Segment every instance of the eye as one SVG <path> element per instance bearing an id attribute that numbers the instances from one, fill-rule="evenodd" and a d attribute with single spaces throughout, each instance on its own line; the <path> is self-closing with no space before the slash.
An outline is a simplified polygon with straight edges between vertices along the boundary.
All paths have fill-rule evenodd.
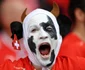
<path id="1" fill-rule="evenodd" d="M 52 31 L 52 27 L 51 26 L 47 26 L 46 28 L 48 31 Z"/>
<path id="2" fill-rule="evenodd" d="M 33 33 L 37 31 L 37 29 L 32 29 L 31 32 Z"/>

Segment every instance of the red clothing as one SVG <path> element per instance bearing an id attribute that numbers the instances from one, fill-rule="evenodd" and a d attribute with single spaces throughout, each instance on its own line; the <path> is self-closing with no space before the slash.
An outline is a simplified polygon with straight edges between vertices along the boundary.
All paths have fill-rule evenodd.
<path id="1" fill-rule="evenodd" d="M 73 33 L 69 33 L 64 39 L 62 43 L 61 48 L 59 55 L 62 56 L 75 57 L 80 57 L 85 58 L 85 42 L 80 39 L 77 35 Z"/>
<path id="2" fill-rule="evenodd" d="M 14 60 L 16 56 L 15 52 L 8 48 L 7 45 L 3 44 L 3 43 L 0 39 L 0 64 L 2 64 L 8 57 L 12 60 Z"/>
<path id="3" fill-rule="evenodd" d="M 20 40 L 19 43 L 20 41 L 20 46 L 21 50 L 18 50 L 14 49 L 13 45 L 12 47 L 12 40 L 8 35 L 7 33 L 3 32 L 4 33 L 0 33 L 0 64 L 2 64 L 5 60 L 10 59 L 12 61 L 17 60 L 21 58 L 25 58 L 27 55 L 27 53 L 24 47 L 23 48 L 23 43 L 22 42 L 24 41 Z"/>
<path id="4" fill-rule="evenodd" d="M 27 57 L 23 59 L 21 58 L 20 60 L 12 62 L 9 60 L 7 60 L 4 64 L 0 66 L 0 70 L 34 70 L 34 68 L 31 64 L 28 58 Z"/>
<path id="5" fill-rule="evenodd" d="M 63 57 L 58 57 L 56 60 L 56 62 L 54 66 L 53 65 L 52 70 L 85 70 L 85 59 L 81 58 L 73 58 L 75 59 L 71 58 Z M 0 70 L 34 70 L 34 68 L 28 58 L 26 56 L 26 58 L 18 60 L 19 61 L 10 62 L 12 61 L 8 60 L 2 65 L 0 65 Z"/>
<path id="6" fill-rule="evenodd" d="M 60 52 L 58 57 L 57 58 L 55 63 L 53 67 L 52 66 L 52 70 L 85 70 L 85 43 L 76 36 L 75 34 L 71 33 L 70 34 L 66 36 L 62 44 Z M 34 70 L 34 68 L 28 58 L 26 56 L 26 58 L 18 60 L 19 61 L 10 62 L 12 61 L 8 60 L 2 65 L 0 65 L 0 70 L 25 70 L 23 69 L 28 70 Z"/>

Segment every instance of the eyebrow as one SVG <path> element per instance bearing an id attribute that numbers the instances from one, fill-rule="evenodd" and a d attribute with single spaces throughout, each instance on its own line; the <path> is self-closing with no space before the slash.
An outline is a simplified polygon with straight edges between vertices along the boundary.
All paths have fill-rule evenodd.
<path id="1" fill-rule="evenodd" d="M 29 29 L 30 30 L 34 28 L 38 28 L 38 26 L 34 25 L 32 26 L 30 26 Z"/>

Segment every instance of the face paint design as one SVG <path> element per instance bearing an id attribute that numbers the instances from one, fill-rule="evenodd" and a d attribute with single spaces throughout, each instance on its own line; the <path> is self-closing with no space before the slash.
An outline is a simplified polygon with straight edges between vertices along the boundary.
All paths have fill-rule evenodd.
<path id="1" fill-rule="evenodd" d="M 35 54 L 35 58 L 36 56 L 37 58 L 42 65 L 45 66 L 50 66 L 54 61 L 55 55 L 54 51 L 57 45 L 57 37 L 56 33 L 57 35 L 56 30 L 52 21 L 50 17 L 44 14 L 39 14 L 35 16 L 34 16 L 30 19 L 28 23 L 29 23 L 28 29 L 29 27 L 28 31 L 29 31 L 28 43 L 30 50 Z"/>
<path id="2" fill-rule="evenodd" d="M 45 23 L 43 22 L 40 24 L 46 32 L 48 32 L 51 37 L 52 38 L 57 39 L 56 32 L 56 30 L 50 17 L 48 16 L 47 15 L 48 20 L 49 21 Z"/>
<path id="3" fill-rule="evenodd" d="M 51 55 L 51 59 L 49 60 L 52 62 L 46 65 L 47 67 L 51 65 L 52 65 L 53 62 L 55 57 L 54 50 L 52 50 Z"/>
<path id="4" fill-rule="evenodd" d="M 33 36 L 31 36 L 28 40 L 28 42 L 30 50 L 36 54 L 36 50 L 35 52 L 36 47 L 35 43 L 33 41 Z"/>

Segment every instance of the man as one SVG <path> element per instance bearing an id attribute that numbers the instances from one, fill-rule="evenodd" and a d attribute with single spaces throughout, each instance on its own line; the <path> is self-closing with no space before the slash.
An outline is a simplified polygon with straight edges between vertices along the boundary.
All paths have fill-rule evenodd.
<path id="1" fill-rule="evenodd" d="M 84 65 L 85 55 L 85 0 L 70 0 L 69 11 L 69 15 L 71 18 L 73 23 L 72 26 L 72 30 L 70 31 L 73 31 L 69 33 L 64 39 L 62 43 L 61 49 L 59 55 L 60 56 L 66 56 L 72 58 L 76 58 L 76 59 L 78 62 L 80 58 L 81 60 L 82 58 L 81 63 L 78 63 L 78 66 L 80 66 L 80 69 L 83 70 L 85 69 L 85 67 L 82 65 Z M 84 67 L 84 69 L 81 68 Z"/>
<path id="2" fill-rule="evenodd" d="M 76 60 L 76 58 L 72 58 L 72 59 L 68 57 L 64 56 L 58 56 L 58 55 L 62 41 L 62 38 L 59 31 L 59 27 L 55 16 L 52 14 L 54 14 L 53 11 L 49 12 L 45 10 L 41 9 L 37 9 L 33 11 L 24 18 L 23 23 L 23 34 L 24 44 L 26 49 L 28 53 L 28 57 L 21 59 L 17 61 L 12 62 L 9 60 L 7 60 L 4 64 L 0 66 L 0 70 L 8 70 L 6 69 L 13 70 L 84 70 L 85 68 L 80 69 L 80 66 L 77 66 L 78 63 L 82 61 L 82 59 Z M 85 63 L 85 59 L 83 62 Z"/>
<path id="3" fill-rule="evenodd" d="M 36 69 L 49 69 L 47 68 L 51 69 L 50 68 L 54 63 L 56 59 L 56 57 L 58 54 L 62 40 L 62 39 L 59 32 L 59 27 L 57 23 L 56 18 L 55 19 L 54 15 L 47 11 L 42 9 L 37 9 L 35 10 L 26 16 L 23 22 L 23 27 L 24 37 L 23 37 L 24 39 L 25 47 L 28 53 L 28 55 L 31 62 L 32 60 L 32 63 Z M 15 68 L 16 69 L 17 69 L 16 65 Z M 29 70 L 28 67 L 27 69 Z M 30 68 L 31 70 L 31 67 Z"/>
<path id="4" fill-rule="evenodd" d="M 36 64 L 38 64 L 38 66 L 42 66 L 45 67 L 43 66 L 48 66 L 52 65 L 55 60 L 56 57 L 58 53 L 60 46 L 62 40 L 60 35 L 59 33 L 59 29 L 56 19 L 52 14 L 47 11 L 45 11 L 41 9 L 39 9 L 35 10 L 35 11 L 28 15 L 24 21 L 25 24 L 23 24 L 24 30 L 24 40 L 25 46 L 28 46 L 29 44 L 29 47 L 26 47 L 28 51 L 30 57 L 29 58 L 32 62 L 33 64 L 37 66 Z M 28 20 L 29 19 L 31 20 Z M 39 21 L 36 21 L 37 20 Z M 28 23 L 30 24 L 27 24 Z"/>
<path id="5" fill-rule="evenodd" d="M 0 32 L 0 53 L 2 53 L 0 59 L 0 64 L 1 64 L 7 59 L 13 60 L 11 61 L 17 60 L 21 58 L 23 58 L 27 56 L 25 48 L 23 47 L 23 43 L 21 38 L 20 41 L 21 50 L 14 49 L 14 48 L 11 43 L 12 43 L 12 39 L 10 38 L 11 34 L 10 27 L 11 22 L 16 21 L 22 22 L 21 21 L 21 15 L 24 9 L 27 8 L 28 9 L 26 13 L 28 13 L 38 7 L 38 5 L 37 0 L 33 1 L 35 0 L 28 1 L 30 0 L 0 0 L 0 26 L 2 29 Z"/>
<path id="6" fill-rule="evenodd" d="M 75 0 L 70 0 L 69 13 L 69 14 L 71 18 L 73 23 L 72 26 L 72 32 L 71 32 L 65 37 L 63 42 L 62 45 L 61 51 L 62 53 L 61 54 L 71 57 L 80 57 L 85 58 L 85 0 L 80 1 L 82 0 L 77 0 L 73 1 Z M 65 52 L 63 52 L 64 49 Z"/>
<path id="7" fill-rule="evenodd" d="M 10 0 L 3 0 L 0 5 L 0 19 L 1 17 L 0 22 L 1 22 L 0 25 L 2 25 L 2 31 L 0 33 L 0 44 L 1 42 L 0 47 L 0 53 L 2 53 L 0 59 L 0 64 L 2 64 L 5 60 L 10 59 L 11 61 L 18 60 L 19 59 L 27 56 L 25 51 L 26 51 L 23 46 L 22 39 L 20 41 L 21 50 L 18 50 L 14 49 L 11 43 L 12 43 L 12 39 L 10 38 L 11 34 L 10 27 L 10 23 L 14 21 L 20 21 L 21 23 L 21 19 L 20 18 L 23 11 L 26 6 L 25 4 L 27 3 L 24 3 L 24 0 L 20 1 L 22 0 L 17 0 L 19 1 L 15 0 L 10 1 L 12 0 L 8 1 Z"/>

